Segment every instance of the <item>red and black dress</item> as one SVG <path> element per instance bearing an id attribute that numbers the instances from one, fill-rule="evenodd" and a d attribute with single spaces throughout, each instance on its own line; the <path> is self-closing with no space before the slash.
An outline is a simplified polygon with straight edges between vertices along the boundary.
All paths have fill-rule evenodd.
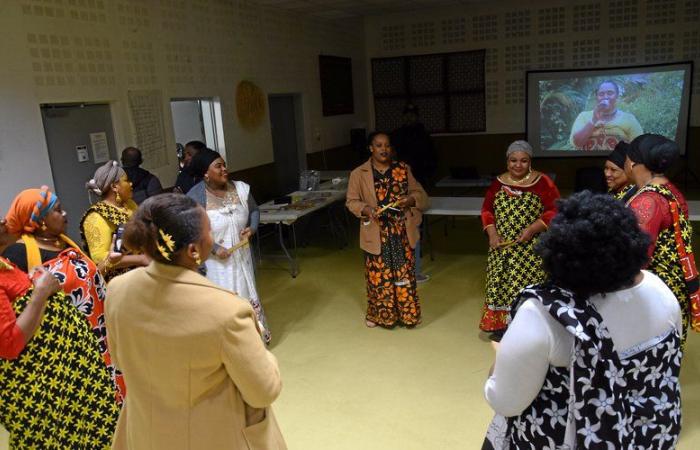
<path id="1" fill-rule="evenodd" d="M 479 327 L 483 331 L 492 332 L 505 330 L 513 300 L 523 288 L 531 284 L 543 282 L 545 278 L 540 259 L 533 251 L 536 238 L 524 243 L 515 243 L 522 231 L 539 219 L 547 226 L 556 213 L 555 202 L 559 197 L 559 192 L 553 181 L 544 174 L 533 173 L 531 182 L 521 185 L 508 182 L 509 177 L 505 174 L 495 179 L 487 191 L 482 208 L 481 217 L 483 227 L 495 226 L 504 243 L 509 244 L 497 249 L 489 249 L 486 272 L 486 298 Z"/>
<path id="2" fill-rule="evenodd" d="M 692 226 L 688 218 L 688 205 L 682 193 L 671 183 L 665 184 L 650 184 L 643 187 L 629 200 L 628 205 L 636 215 L 641 229 L 651 237 L 651 243 L 648 250 L 650 262 L 646 269 L 653 273 L 663 280 L 675 295 L 679 302 L 681 308 L 683 329 L 681 340 L 684 346 L 691 315 L 689 293 L 687 288 L 675 233 L 670 203 L 675 201 L 678 205 L 679 221 L 681 237 L 687 253 L 692 254 Z"/>
<path id="3" fill-rule="evenodd" d="M 381 251 L 377 256 L 365 251 L 368 306 L 366 319 L 385 327 L 394 326 L 397 322 L 410 326 L 416 325 L 420 320 L 421 310 L 416 289 L 414 249 L 410 245 L 406 229 L 406 219 L 403 211 L 396 209 L 387 209 L 379 216 Z M 394 163 L 383 174 L 372 167 L 374 186 L 377 202 L 377 207 L 381 208 L 395 202 L 400 198 L 408 195 L 408 167 L 402 163 Z"/>

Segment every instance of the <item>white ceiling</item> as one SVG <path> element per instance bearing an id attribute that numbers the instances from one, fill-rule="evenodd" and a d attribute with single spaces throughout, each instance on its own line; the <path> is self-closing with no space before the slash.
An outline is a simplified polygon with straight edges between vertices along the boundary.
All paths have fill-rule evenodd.
<path id="1" fill-rule="evenodd" d="M 274 7 L 330 19 L 353 17 L 431 8 L 479 3 L 485 0 L 255 0 L 259 4 Z"/>

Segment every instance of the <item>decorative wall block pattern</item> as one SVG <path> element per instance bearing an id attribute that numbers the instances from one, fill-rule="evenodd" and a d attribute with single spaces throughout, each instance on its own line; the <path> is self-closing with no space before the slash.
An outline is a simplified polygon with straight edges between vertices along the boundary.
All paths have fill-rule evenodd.
<path id="1" fill-rule="evenodd" d="M 619 36 L 610 38 L 608 42 L 608 63 L 615 65 L 633 64 L 637 63 L 637 40 L 636 36 L 631 35 L 629 36 Z"/>
<path id="2" fill-rule="evenodd" d="M 657 33 L 653 34 L 650 34 L 645 37 L 644 58 L 645 62 L 650 63 L 658 63 L 672 61 L 676 60 L 674 52 L 675 37 L 674 33 Z"/>
<path id="3" fill-rule="evenodd" d="M 509 72 L 529 70 L 531 63 L 531 47 L 528 43 L 523 45 L 505 46 L 505 70 Z"/>
<path id="4" fill-rule="evenodd" d="M 614 29 L 633 28 L 638 26 L 639 11 L 638 0 L 613 0 L 608 3 L 608 12 L 609 28 Z"/>
<path id="5" fill-rule="evenodd" d="M 537 57 L 537 69 L 547 69 L 562 68 L 566 66 L 566 42 L 556 41 L 558 42 L 547 42 L 538 44 Z"/>
<path id="6" fill-rule="evenodd" d="M 572 44 L 572 68 L 594 67 L 600 65 L 601 52 L 600 39 L 585 39 L 583 40 L 575 40 Z"/>
<path id="7" fill-rule="evenodd" d="M 441 24 L 442 30 L 442 42 L 444 45 L 461 44 L 465 43 L 467 41 L 466 28 L 466 19 L 463 17 L 459 18 L 453 18 L 442 20 Z"/>
<path id="8" fill-rule="evenodd" d="M 563 33 L 566 31 L 566 7 L 552 7 L 550 8 L 543 8 L 538 10 L 538 35 L 549 35 Z"/>
<path id="9" fill-rule="evenodd" d="M 72 85 L 93 86 L 102 85 L 113 86 L 116 82 L 114 71 L 113 56 L 109 40 L 105 38 L 89 36 L 76 36 L 36 33 L 27 33 L 28 50 L 32 63 L 35 84 L 41 86 L 59 86 Z"/>
<path id="10" fill-rule="evenodd" d="M 685 23 L 694 22 L 700 22 L 700 0 L 685 0 L 683 7 L 683 18 Z"/>
<path id="11" fill-rule="evenodd" d="M 402 25 L 396 25 L 392 26 L 384 26 L 381 31 L 382 41 L 382 49 L 388 51 L 400 50 L 406 48 L 406 42 L 405 27 Z"/>
<path id="12" fill-rule="evenodd" d="M 150 9 L 147 4 L 139 0 L 122 0 L 116 3 L 117 21 L 120 27 L 125 27 L 132 31 L 134 30 L 148 28 L 152 26 L 152 22 L 150 16 Z"/>
<path id="13" fill-rule="evenodd" d="M 89 23 L 103 24 L 107 22 L 104 0 L 22 0 L 21 6 L 23 14 L 36 17 L 55 18 L 61 19 L 66 18 Z"/>
<path id="14" fill-rule="evenodd" d="M 531 21 L 530 10 L 518 10 L 510 12 L 506 12 L 504 17 L 505 33 L 505 38 L 521 38 L 529 36 L 531 32 Z"/>
<path id="15" fill-rule="evenodd" d="M 143 85 L 156 84 L 158 80 L 156 74 L 156 69 L 152 43 L 151 42 L 131 40 L 126 40 L 122 42 L 122 57 L 124 61 L 124 70 L 126 73 L 126 80 L 129 85 Z"/>
<path id="16" fill-rule="evenodd" d="M 498 16 L 494 14 L 490 15 L 486 15 L 474 16 L 472 20 L 473 40 L 476 42 L 488 41 L 498 39 Z"/>
<path id="17" fill-rule="evenodd" d="M 601 18 L 601 3 L 589 3 L 591 4 L 574 5 L 572 14 L 573 22 L 573 32 L 587 32 L 600 30 Z"/>
<path id="18" fill-rule="evenodd" d="M 524 78 L 519 77 L 519 78 L 510 79 L 506 79 L 505 82 L 504 97 L 506 105 L 519 104 L 523 104 L 525 100 Z"/>
<path id="19" fill-rule="evenodd" d="M 676 20 L 676 0 L 646 0 L 646 24 L 650 25 L 674 24 Z"/>
<path id="20" fill-rule="evenodd" d="M 499 55 L 499 48 L 490 48 L 486 49 L 485 62 L 485 67 L 486 73 L 492 74 L 498 72 L 500 66 Z"/>
<path id="21" fill-rule="evenodd" d="M 430 47 L 435 46 L 435 26 L 433 22 L 420 22 L 411 24 L 411 45 L 413 48 Z"/>

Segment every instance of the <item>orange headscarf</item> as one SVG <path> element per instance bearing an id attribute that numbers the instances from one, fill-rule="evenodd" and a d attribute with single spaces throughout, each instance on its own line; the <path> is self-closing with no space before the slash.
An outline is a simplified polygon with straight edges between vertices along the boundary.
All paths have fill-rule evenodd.
<path id="1" fill-rule="evenodd" d="M 39 189 L 28 189 L 21 192 L 16 196 L 12 203 L 6 216 L 6 225 L 9 233 L 16 234 L 33 233 L 40 225 L 43 219 L 52 209 L 55 205 L 58 199 L 56 195 L 51 192 L 47 186 L 43 186 Z"/>

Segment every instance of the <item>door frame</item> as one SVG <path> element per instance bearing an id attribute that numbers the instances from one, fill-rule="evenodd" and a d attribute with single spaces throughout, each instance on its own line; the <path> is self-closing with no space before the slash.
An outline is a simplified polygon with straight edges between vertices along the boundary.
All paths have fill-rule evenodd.
<path id="1" fill-rule="evenodd" d="M 205 137 L 206 142 L 206 127 L 204 123 L 205 112 L 201 104 L 201 100 L 210 101 L 212 107 L 208 115 L 211 120 L 215 125 L 213 134 L 214 148 L 227 162 L 226 153 L 226 149 L 223 126 L 223 114 L 220 96 L 193 96 L 191 97 L 170 97 L 167 103 L 171 126 L 171 133 L 174 141 L 175 137 L 174 122 L 172 115 L 171 103 L 179 101 L 196 101 L 200 102 L 199 107 L 203 127 L 202 131 Z"/>
<path id="2" fill-rule="evenodd" d="M 270 93 L 267 100 L 268 108 L 270 103 L 268 99 L 275 97 L 291 97 L 293 102 L 295 115 L 295 125 L 297 145 L 297 154 L 300 172 L 306 170 L 308 166 L 307 161 L 307 155 L 305 135 L 303 99 L 303 94 L 298 92 L 292 92 L 288 93 Z M 272 136 L 272 123 L 270 119 L 270 136 Z M 270 118 L 270 111 L 268 111 L 268 118 Z"/>

